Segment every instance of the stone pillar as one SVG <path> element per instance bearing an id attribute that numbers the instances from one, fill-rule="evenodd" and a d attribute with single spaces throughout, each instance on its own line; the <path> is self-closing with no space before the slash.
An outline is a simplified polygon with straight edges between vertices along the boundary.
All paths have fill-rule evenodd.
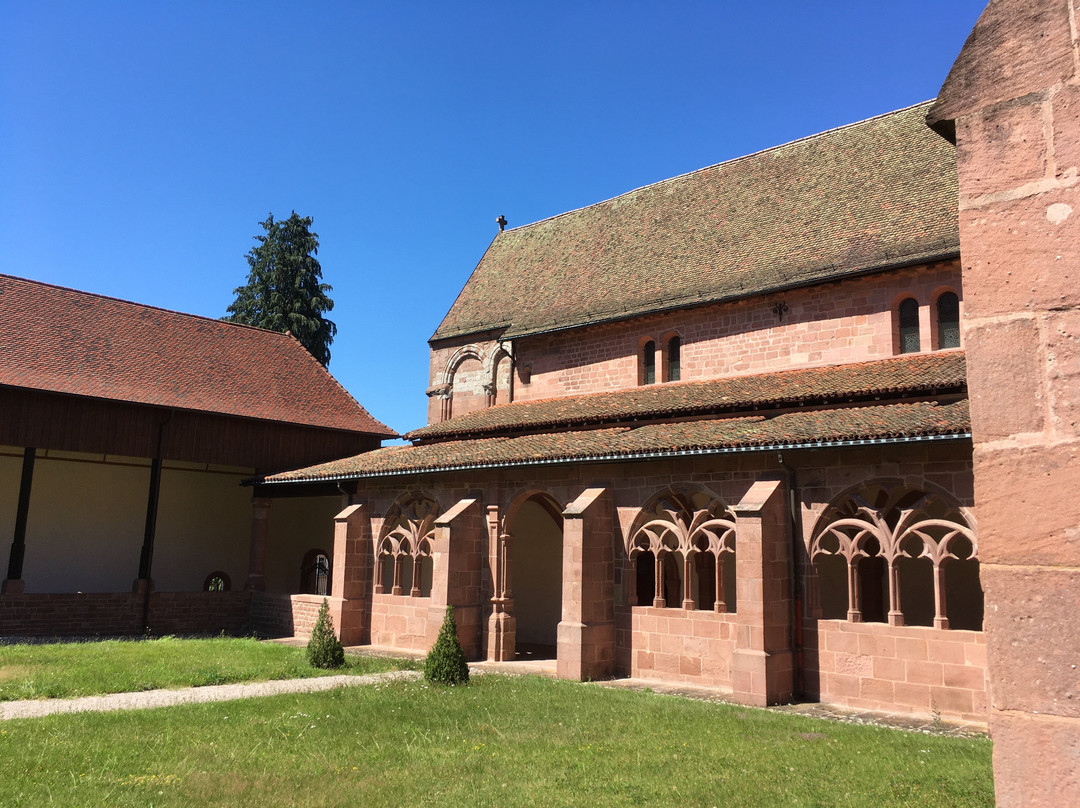
<path id="1" fill-rule="evenodd" d="M 265 572 L 266 550 L 269 533 L 269 520 L 271 500 L 266 498 L 254 497 L 251 502 L 253 511 L 249 558 L 249 570 L 244 590 L 255 591 L 265 591 Z"/>
<path id="2" fill-rule="evenodd" d="M 482 657 L 483 609 L 480 582 L 483 559 L 481 550 L 485 524 L 484 515 L 477 499 L 462 499 L 436 520 L 432 549 L 432 567 L 433 573 L 427 631 L 428 646 L 434 644 L 443 621 L 447 604 L 454 607 L 459 639 L 468 659 L 478 659 Z"/>
<path id="3" fill-rule="evenodd" d="M 342 644 L 348 646 L 370 643 L 370 616 L 371 590 L 373 578 L 372 547 L 369 516 L 366 504 L 356 504 L 348 507 L 335 516 L 332 568 L 332 590 L 329 602 L 330 611 Z"/>
<path id="4" fill-rule="evenodd" d="M 786 497 L 783 483 L 775 480 L 763 480 L 754 483 L 733 511 L 736 516 L 736 556 L 737 616 L 736 639 L 732 662 L 733 698 L 744 703 L 762 706 L 790 701 L 794 691 L 794 652 L 792 647 L 791 552 L 790 522 L 786 512 Z"/>
<path id="5" fill-rule="evenodd" d="M 513 603 L 509 577 L 509 570 L 506 564 L 511 537 L 499 530 L 499 512 L 497 506 L 487 506 L 487 526 L 489 541 L 489 560 L 493 590 L 492 605 L 492 613 L 489 619 L 487 659 L 494 661 L 508 661 L 514 659 L 516 644 L 516 620 L 513 615 Z"/>
<path id="6" fill-rule="evenodd" d="M 956 61 L 928 117 L 931 126 L 956 143 L 959 181 L 959 231 L 963 272 L 962 343 L 966 351 L 974 451 L 974 482 L 981 578 L 984 589 L 996 800 L 1000 806 L 1080 806 L 1080 501 L 1074 493 L 1080 488 L 1080 53 L 1076 38 L 1076 0 L 991 0 Z"/>
<path id="7" fill-rule="evenodd" d="M 583 492 L 563 513 L 562 615 L 557 630 L 557 673 L 560 678 L 582 680 L 603 678 L 612 675 L 615 665 L 614 563 L 614 510 L 605 488 L 591 488 Z"/>

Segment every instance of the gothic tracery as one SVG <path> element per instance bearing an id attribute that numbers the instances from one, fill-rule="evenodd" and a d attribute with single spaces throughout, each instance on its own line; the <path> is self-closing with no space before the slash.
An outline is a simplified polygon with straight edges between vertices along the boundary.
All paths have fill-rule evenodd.
<path id="1" fill-rule="evenodd" d="M 889 624 L 905 625 L 900 568 L 904 562 L 925 559 L 932 565 L 934 610 L 933 625 L 938 628 L 949 628 L 946 606 L 946 568 L 950 563 L 978 560 L 977 538 L 970 519 L 961 508 L 942 495 L 908 487 L 898 483 L 879 482 L 869 484 L 831 504 L 821 516 L 810 543 L 809 556 L 816 566 L 823 558 L 843 558 L 846 570 L 847 598 L 847 620 L 861 623 L 867 606 L 863 591 L 865 575 L 860 575 L 860 567 L 869 565 L 871 560 L 880 559 L 885 565 Z"/>
<path id="2" fill-rule="evenodd" d="M 725 560 L 735 554 L 735 520 L 732 512 L 708 491 L 688 493 L 670 490 L 656 497 L 651 509 L 643 511 L 629 541 L 628 556 L 633 560 L 646 553 L 652 556 L 654 570 L 652 606 L 660 608 L 670 605 L 664 591 L 675 587 L 674 576 L 681 578 L 681 607 L 689 611 L 695 608 L 693 580 L 698 582 L 699 600 L 718 612 L 728 612 L 728 600 L 725 585 Z M 672 560 L 678 565 L 672 577 Z"/>
<path id="3" fill-rule="evenodd" d="M 429 578 L 435 520 L 439 513 L 438 503 L 426 496 L 414 495 L 404 501 L 400 501 L 392 507 L 385 520 L 377 551 L 380 573 L 377 577 L 375 593 L 380 595 L 386 592 L 388 581 L 391 585 L 389 595 L 405 595 L 405 573 L 409 574 L 409 595 L 413 597 L 426 596 L 430 583 L 425 583 L 425 579 Z"/>

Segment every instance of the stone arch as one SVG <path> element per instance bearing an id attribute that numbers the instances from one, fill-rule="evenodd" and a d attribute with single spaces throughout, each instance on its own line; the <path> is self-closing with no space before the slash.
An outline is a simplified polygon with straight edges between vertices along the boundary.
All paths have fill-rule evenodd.
<path id="1" fill-rule="evenodd" d="M 485 368 L 485 376 L 487 380 L 489 400 L 489 406 L 506 403 L 512 400 L 513 357 L 510 350 L 503 343 L 498 343 L 494 349 L 489 352 Z"/>
<path id="2" fill-rule="evenodd" d="M 563 507 L 550 492 L 540 488 L 530 488 L 517 493 L 506 508 L 501 527 L 507 552 L 504 567 L 506 572 L 503 598 L 511 599 L 515 628 L 515 650 L 517 656 L 531 656 L 535 658 L 553 658 L 556 652 L 558 627 L 562 614 L 563 565 Z M 510 569 L 528 571 L 511 582 Z"/>
<path id="3" fill-rule="evenodd" d="M 387 511 L 375 545 L 376 565 L 375 594 L 408 595 L 412 597 L 430 597 L 432 574 L 432 544 L 436 519 L 442 511 L 435 497 L 420 491 L 411 491 L 398 497 Z"/>
<path id="4" fill-rule="evenodd" d="M 893 323 L 894 354 L 918 353 L 923 350 L 923 317 L 922 313 L 924 306 L 913 292 L 905 291 L 894 298 L 891 308 Z"/>
<path id="5" fill-rule="evenodd" d="M 636 353 L 637 378 L 636 383 L 640 386 L 657 383 L 658 379 L 657 374 L 657 361 L 658 345 L 654 336 L 646 335 L 638 338 Z"/>
<path id="6" fill-rule="evenodd" d="M 659 346 L 661 356 L 660 381 L 665 382 L 678 381 L 682 380 L 682 356 L 684 345 L 684 337 L 680 331 L 672 329 L 665 332 L 661 335 Z"/>
<path id="7" fill-rule="evenodd" d="M 457 349 L 448 361 L 443 376 L 443 384 L 446 392 L 443 407 L 443 420 L 473 412 L 489 406 L 489 385 L 487 371 L 489 355 L 479 346 L 471 344 Z"/>
<path id="8" fill-rule="evenodd" d="M 962 318 L 963 302 L 958 288 L 951 286 L 941 286 L 934 290 L 930 298 L 930 305 L 931 349 L 936 350 L 961 347 L 960 324 Z M 955 319 L 943 324 L 943 302 L 947 295 L 952 296 L 955 307 Z"/>
<path id="9" fill-rule="evenodd" d="M 332 565 L 330 553 L 321 548 L 311 548 L 304 554 L 300 567 L 300 579 L 299 592 L 303 594 L 310 594 L 328 596 L 332 593 Z"/>
<path id="10" fill-rule="evenodd" d="M 982 594 L 977 582 L 978 545 L 972 513 L 944 489 L 924 481 L 920 484 L 896 479 L 874 479 L 853 487 L 834 498 L 819 516 L 809 538 L 808 555 L 815 570 L 818 592 L 846 590 L 846 620 L 853 622 L 886 622 L 899 626 L 911 622 L 949 628 L 951 611 L 965 627 L 981 628 Z M 963 591 L 963 602 L 948 608 L 949 590 Z M 822 617 L 837 618 L 835 602 L 823 603 Z M 948 567 L 963 564 L 966 574 L 947 576 Z M 932 619 L 911 619 L 914 614 L 930 614 L 929 599 L 933 601 Z M 964 583 L 949 583 L 948 576 Z M 843 583 L 836 579 L 842 571 Z M 917 602 L 904 604 L 914 597 Z"/>
<path id="11" fill-rule="evenodd" d="M 625 540 L 627 556 L 633 567 L 628 593 L 630 605 L 651 605 L 657 608 L 681 606 L 684 610 L 708 609 L 720 612 L 735 611 L 735 515 L 717 494 L 707 487 L 696 484 L 683 484 L 668 487 L 650 497 L 634 520 Z M 653 573 L 650 588 L 648 574 L 650 565 Z"/>
<path id="12" fill-rule="evenodd" d="M 473 344 L 469 344 L 458 348 L 450 357 L 447 361 L 443 374 L 442 383 L 448 385 L 452 385 L 454 380 L 454 376 L 459 366 L 465 361 L 469 359 L 474 359 L 483 366 L 485 365 L 486 353 L 481 347 Z"/>

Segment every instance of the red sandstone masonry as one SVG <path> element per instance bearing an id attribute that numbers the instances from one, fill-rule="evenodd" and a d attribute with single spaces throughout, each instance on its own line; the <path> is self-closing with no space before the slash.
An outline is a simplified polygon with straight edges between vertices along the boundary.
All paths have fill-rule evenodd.
<path id="1" fill-rule="evenodd" d="M 428 627 L 429 611 L 431 604 L 431 597 L 414 597 L 403 595 L 375 594 L 372 600 L 371 639 L 373 645 L 385 646 L 417 651 L 429 651 Z"/>
<path id="2" fill-rule="evenodd" d="M 657 344 L 657 380 L 664 378 L 661 353 L 666 337 L 676 334 L 682 339 L 681 380 L 704 379 L 884 358 L 897 352 L 894 311 L 901 296 L 913 296 L 919 301 L 922 350 L 932 350 L 933 305 L 941 291 L 962 292 L 959 261 L 954 260 L 927 267 L 913 268 L 737 302 L 704 306 L 514 341 L 518 372 L 514 381 L 514 400 L 520 401 L 636 387 L 640 345 L 649 338 Z M 432 348 L 430 371 L 433 386 L 443 380 L 448 362 L 460 352 L 460 343 Z M 475 342 L 475 349 L 485 356 L 498 348 L 494 339 Z M 469 399 L 468 409 L 478 408 L 481 396 L 470 382 Z M 438 403 L 429 406 L 429 424 L 440 420 Z M 781 320 L 772 309 L 779 302 L 789 307 Z M 526 366 L 531 374 L 527 384 L 521 378 Z M 465 412 L 455 403 L 454 414 Z"/>
<path id="3" fill-rule="evenodd" d="M 986 637 L 982 632 L 941 630 L 925 627 L 895 627 L 877 623 L 851 623 L 839 620 L 820 620 L 804 622 L 807 694 L 824 702 L 854 709 L 905 713 L 925 717 L 941 717 L 984 724 L 989 716 L 986 677 Z"/>
<path id="4" fill-rule="evenodd" d="M 637 678 L 660 679 L 727 689 L 731 688 L 731 660 L 735 646 L 734 634 L 738 621 L 737 615 L 702 611 L 686 611 L 676 608 L 632 607 L 631 612 L 631 660 L 630 675 Z"/>
<path id="5" fill-rule="evenodd" d="M 294 595 L 275 593 L 254 592 L 252 601 L 250 622 L 253 630 L 265 636 L 276 637 L 310 637 L 323 596 L 313 595 Z"/>

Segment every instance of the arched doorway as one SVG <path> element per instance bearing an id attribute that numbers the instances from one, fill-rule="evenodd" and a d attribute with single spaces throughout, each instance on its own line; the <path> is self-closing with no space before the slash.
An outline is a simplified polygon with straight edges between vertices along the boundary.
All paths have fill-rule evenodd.
<path id="1" fill-rule="evenodd" d="M 561 510 L 552 498 L 539 492 L 528 497 L 513 511 L 508 531 L 513 537 L 513 594 L 516 637 L 515 658 L 520 659 L 555 659 L 556 653 L 558 624 L 561 618 L 562 598 L 562 562 L 563 530 Z"/>

